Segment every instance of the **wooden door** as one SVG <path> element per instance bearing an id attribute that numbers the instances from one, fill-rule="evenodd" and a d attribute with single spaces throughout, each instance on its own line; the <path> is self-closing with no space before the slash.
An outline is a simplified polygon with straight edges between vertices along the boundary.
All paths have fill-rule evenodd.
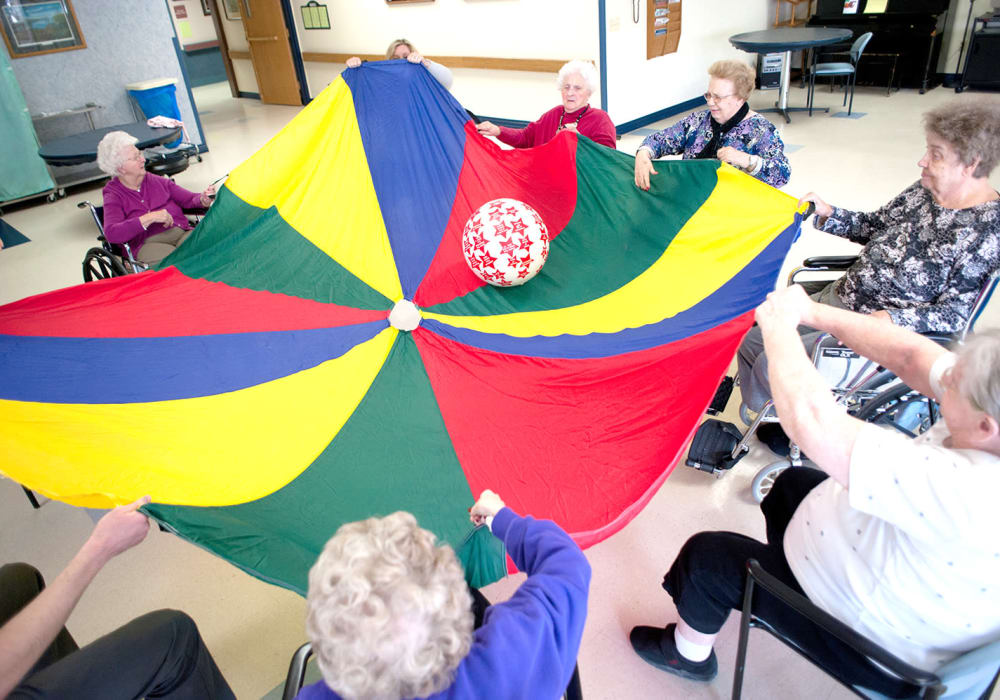
<path id="1" fill-rule="evenodd" d="M 242 19 L 250 50 L 251 58 L 262 102 L 274 104 L 302 105 L 301 95 L 293 61 L 287 28 L 284 22 L 280 0 L 242 0 Z"/>

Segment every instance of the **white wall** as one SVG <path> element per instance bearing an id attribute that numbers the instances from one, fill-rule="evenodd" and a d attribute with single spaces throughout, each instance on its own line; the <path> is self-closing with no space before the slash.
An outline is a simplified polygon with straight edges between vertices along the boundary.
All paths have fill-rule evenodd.
<path id="1" fill-rule="evenodd" d="M 201 0 L 186 0 L 182 2 L 170 0 L 169 5 L 171 19 L 175 27 L 178 39 L 183 48 L 193 44 L 215 41 L 217 40 L 216 33 L 211 15 L 205 15 L 202 6 Z M 175 9 L 176 7 L 184 7 L 187 12 L 187 18 L 177 19 Z M 182 24 L 189 30 L 190 36 L 185 36 L 182 30 Z"/>
<path id="2" fill-rule="evenodd" d="M 292 0 L 300 49 L 305 53 L 378 54 L 394 39 L 406 36 L 427 56 L 440 57 L 447 66 L 447 55 L 562 60 L 577 58 L 599 61 L 598 1 L 592 0 L 437 0 L 433 2 L 390 5 L 381 0 L 328 0 L 331 30 L 302 30 L 300 9 L 307 0 Z M 730 35 L 771 27 L 776 0 L 686 0 L 683 5 L 682 33 L 678 52 L 646 61 L 646 0 L 640 0 L 640 22 L 632 22 L 633 0 L 606 0 L 609 112 L 617 125 L 701 96 L 707 86 L 707 68 L 715 59 L 734 58 L 755 62 L 757 56 L 736 50 L 727 42 Z M 530 120 L 559 102 L 553 74 L 475 69 L 454 69 L 455 80 L 452 92 L 463 105 L 480 115 Z M 345 68 L 342 64 L 305 62 L 310 95 L 315 96 Z M 599 92 L 592 97 L 592 104 L 601 105 Z"/>
<path id="3" fill-rule="evenodd" d="M 299 45 L 303 53 L 381 54 L 392 40 L 406 37 L 423 53 L 447 63 L 447 56 L 565 60 L 579 58 L 595 61 L 599 60 L 598 3 L 592 0 L 438 0 L 434 2 L 391 5 L 381 0 L 328 0 L 331 30 L 303 30 L 300 8 L 307 0 L 292 0 Z M 554 74 L 472 69 L 453 69 L 455 80 L 452 92 L 461 103 L 478 114 L 528 120 L 559 103 Z M 345 68 L 343 64 L 305 62 L 310 95 L 315 96 Z M 511 99 L 510 89 L 517 89 L 517 99 Z M 599 94 L 592 99 L 599 105 Z"/>
<path id="4" fill-rule="evenodd" d="M 300 8 L 307 0 L 293 0 L 292 4 L 299 35 L 300 48 L 305 52 L 356 53 L 382 53 L 392 40 L 405 36 L 427 55 L 485 56 L 490 57 L 561 59 L 575 56 L 596 59 L 598 50 L 597 18 L 597 2 L 590 0 L 438 0 L 434 2 L 389 4 L 382 0 L 327 0 L 332 29 L 302 31 Z"/>
<path id="5" fill-rule="evenodd" d="M 607 0 L 607 61 L 609 114 L 615 124 L 622 124 L 699 96 L 707 90 L 707 67 L 716 60 L 730 58 L 741 59 L 753 64 L 757 55 L 738 51 L 729 44 L 728 37 L 734 34 L 769 28 L 773 22 L 774 0 L 687 0 L 683 1 L 681 37 L 677 52 L 646 60 L 646 2 L 640 2 L 640 22 L 633 23 L 633 0 Z"/>

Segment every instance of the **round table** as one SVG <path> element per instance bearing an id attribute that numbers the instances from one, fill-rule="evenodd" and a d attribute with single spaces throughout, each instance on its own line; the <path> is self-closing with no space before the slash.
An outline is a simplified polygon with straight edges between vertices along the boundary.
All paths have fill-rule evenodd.
<path id="1" fill-rule="evenodd" d="M 780 93 L 774 109 L 759 110 L 763 112 L 777 111 L 785 118 L 786 123 L 790 123 L 789 111 L 806 111 L 806 107 L 792 108 L 787 107 L 787 99 L 790 71 L 791 51 L 805 50 L 820 46 L 833 44 L 850 39 L 853 33 L 848 29 L 820 27 L 780 27 L 765 30 L 735 34 L 728 39 L 735 48 L 748 52 L 761 54 L 781 52 L 785 53 L 782 63 Z"/>
<path id="2" fill-rule="evenodd" d="M 119 130 L 124 131 L 137 138 L 136 147 L 141 150 L 172 141 L 180 137 L 182 128 L 151 128 L 144 122 L 136 122 L 97 129 L 58 139 L 43 145 L 39 150 L 39 155 L 48 165 L 65 166 L 93 162 L 97 157 L 97 147 L 101 139 L 109 132 Z"/>

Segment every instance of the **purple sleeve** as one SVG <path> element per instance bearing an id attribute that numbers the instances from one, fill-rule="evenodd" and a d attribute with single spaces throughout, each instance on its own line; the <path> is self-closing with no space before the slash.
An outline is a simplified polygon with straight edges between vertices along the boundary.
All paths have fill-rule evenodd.
<path id="1" fill-rule="evenodd" d="M 787 158 L 783 150 L 783 143 L 779 134 L 770 122 L 766 122 L 767 126 L 762 131 L 754 149 L 750 150 L 751 154 L 759 156 L 763 162 L 762 169 L 756 174 L 757 178 L 777 188 L 784 186 L 790 178 L 790 166 Z"/>
<path id="2" fill-rule="evenodd" d="M 194 193 L 178 185 L 171 180 L 167 179 L 170 199 L 177 203 L 183 209 L 191 209 L 202 208 L 201 193 Z"/>
<path id="3" fill-rule="evenodd" d="M 137 237 L 145 230 L 139 220 L 139 216 L 128 216 L 121 199 L 112 187 L 106 185 L 103 191 L 104 207 L 103 221 L 105 237 L 112 243 L 125 243 Z"/>
<path id="4" fill-rule="evenodd" d="M 640 147 L 649 148 L 652 152 L 652 158 L 659 158 L 665 155 L 673 155 L 683 153 L 688 145 L 689 135 L 697 129 L 703 118 L 703 113 L 696 112 L 689 115 L 670 127 L 649 135 L 643 141 Z"/>
<path id="5" fill-rule="evenodd" d="M 561 697 L 575 666 L 586 615 L 591 569 L 581 550 L 565 532 L 552 522 L 519 516 L 505 507 L 495 517 L 492 526 L 494 535 L 503 540 L 514 563 L 529 576 L 511 598 L 487 609 L 483 626 L 474 633 L 472 649 L 459 667 L 455 681 L 440 697 L 449 699 L 466 698 L 480 700 L 487 695 L 496 700 L 536 697 Z"/>

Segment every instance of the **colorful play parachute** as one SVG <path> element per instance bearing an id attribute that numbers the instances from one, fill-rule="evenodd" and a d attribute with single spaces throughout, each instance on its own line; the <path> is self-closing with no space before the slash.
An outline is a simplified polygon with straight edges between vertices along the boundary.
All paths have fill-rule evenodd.
<path id="1" fill-rule="evenodd" d="M 497 566 L 479 584 L 502 571 L 502 554 L 469 537 L 468 508 L 482 489 L 493 488 L 517 511 L 555 520 L 587 547 L 623 528 L 647 502 L 676 464 L 765 293 L 770 290 L 801 221 L 792 198 L 717 161 L 661 162 L 649 193 L 633 186 L 633 158 L 566 131 L 535 150 L 506 151 L 480 136 L 460 105 L 420 66 L 392 60 L 347 71 L 231 176 L 196 233 L 156 271 L 58 290 L 0 307 L 0 450 L 3 472 L 31 489 L 72 504 L 106 508 L 150 493 L 149 513 L 167 527 L 263 579 L 302 592 L 310 563 L 341 523 L 404 508 L 470 559 L 470 547 Z M 538 276 L 520 288 L 493 288 L 476 278 L 463 260 L 461 236 L 471 211 L 500 196 L 524 201 L 541 215 L 552 238 L 548 260 Z M 401 331 L 389 321 L 412 303 L 420 312 L 418 328 Z"/>

